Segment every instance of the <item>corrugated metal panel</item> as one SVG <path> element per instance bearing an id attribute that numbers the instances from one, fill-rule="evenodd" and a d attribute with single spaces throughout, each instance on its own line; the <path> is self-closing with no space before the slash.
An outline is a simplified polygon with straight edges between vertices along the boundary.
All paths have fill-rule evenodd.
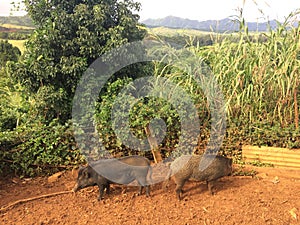
<path id="1" fill-rule="evenodd" d="M 246 161 L 259 161 L 263 163 L 270 163 L 277 167 L 284 167 L 289 168 L 300 169 L 300 149 L 292 150 L 284 148 L 270 147 L 262 147 L 246 145 L 242 147 L 242 151 L 243 159 Z"/>

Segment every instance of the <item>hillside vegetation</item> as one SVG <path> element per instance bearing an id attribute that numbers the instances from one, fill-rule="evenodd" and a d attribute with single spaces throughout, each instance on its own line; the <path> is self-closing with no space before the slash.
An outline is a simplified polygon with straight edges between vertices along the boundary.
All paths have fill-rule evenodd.
<path id="1" fill-rule="evenodd" d="M 0 16 L 0 26 L 3 26 L 3 24 L 15 25 L 16 26 L 31 28 L 35 26 L 34 25 L 32 19 L 28 16 L 30 15 L 26 15 L 24 16 Z"/>
<path id="2" fill-rule="evenodd" d="M 215 142 L 222 144 L 220 153 L 232 156 L 237 162 L 240 158 L 242 144 L 261 145 L 294 148 L 300 148 L 299 110 L 300 94 L 300 26 L 294 26 L 294 14 L 289 17 L 275 29 L 267 32 L 251 33 L 242 17 L 239 21 L 239 32 L 224 34 L 183 29 L 178 30 L 162 28 L 147 29 L 137 22 L 139 18 L 129 10 L 120 12 L 119 26 L 109 23 L 110 18 L 100 17 L 99 13 L 101 0 L 96 8 L 89 0 L 85 5 L 74 6 L 74 10 L 69 11 L 69 5 L 61 5 L 62 8 L 47 6 L 52 20 L 44 18 L 44 14 L 33 7 L 35 22 L 39 24 L 34 33 L 30 34 L 25 50 L 20 58 L 14 62 L 8 62 L 1 72 L 0 92 L 1 96 L 0 139 L 0 159 L 5 163 L 1 164 L 0 171 L 12 171 L 24 175 L 33 175 L 52 172 L 62 164 L 64 168 L 84 161 L 83 155 L 91 160 L 104 156 L 108 153 L 113 156 L 118 155 L 139 154 L 152 158 L 151 152 L 145 152 L 126 146 L 116 135 L 116 129 L 127 125 L 138 141 L 147 140 L 147 129 L 151 125 L 162 140 L 158 147 L 163 158 L 170 156 L 179 145 L 186 153 L 203 151 L 211 141 L 210 133 L 223 128 L 224 133 L 217 133 L 211 143 L 213 151 Z M 93 62 L 105 53 L 120 46 L 143 38 L 165 44 L 161 47 L 139 52 L 139 56 L 161 56 L 161 59 L 128 66 L 111 75 L 94 100 L 91 95 L 91 90 L 97 92 L 97 87 L 92 86 L 97 80 L 80 91 L 82 97 L 76 106 L 85 107 L 92 101 L 92 106 L 86 110 L 82 108 L 78 116 L 78 124 L 92 118 L 88 127 L 79 127 L 80 140 L 88 140 L 87 144 L 79 145 L 75 140 L 73 124 L 71 120 L 75 91 L 82 75 Z M 134 92 L 133 81 L 145 77 L 151 77 L 147 85 L 155 88 L 156 95 L 137 98 L 133 93 L 129 95 L 137 100 L 129 110 L 128 96 L 123 90 Z M 195 113 L 199 118 L 200 135 L 192 137 Z M 111 115 L 115 103 L 127 112 L 119 111 L 115 114 L 118 118 L 114 122 Z M 187 129 L 182 131 L 182 111 L 186 118 L 192 118 Z M 106 63 L 112 67 L 119 62 L 116 57 L 110 57 Z M 199 77 L 207 82 L 199 86 L 194 74 L 202 74 L 202 68 L 204 75 Z M 124 59 L 132 59 L 138 56 L 122 52 Z M 161 82 L 166 80 L 174 85 L 160 88 Z M 114 8 L 107 4 L 108 13 L 115 14 Z M 169 99 L 179 101 L 176 107 L 183 110 L 178 111 Z M 193 103 L 196 113 L 189 109 L 186 103 Z M 160 121 L 164 121 L 165 128 L 155 127 Z M 216 79 L 219 89 L 215 85 L 207 77 Z M 183 90 L 187 95 L 181 96 L 179 90 Z M 168 98 L 160 98 L 154 96 L 168 96 Z M 211 92 L 216 90 L 215 95 L 211 97 Z M 49 1 L 52 5 L 61 3 Z"/>
<path id="3" fill-rule="evenodd" d="M 11 40 L 23 40 L 28 39 L 30 34 L 33 32 L 34 28 L 33 22 L 32 21 L 28 15 L 24 15 L 26 16 L 16 16 L 0 17 L 0 39 Z M 19 42 L 15 42 L 18 44 L 15 46 L 23 48 L 19 43 L 21 43 L 21 41 Z"/>

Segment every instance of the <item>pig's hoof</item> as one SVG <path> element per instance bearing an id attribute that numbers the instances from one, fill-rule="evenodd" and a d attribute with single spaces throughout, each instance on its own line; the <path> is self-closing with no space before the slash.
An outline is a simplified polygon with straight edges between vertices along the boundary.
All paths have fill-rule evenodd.
<path id="1" fill-rule="evenodd" d="M 211 196 L 215 195 L 215 192 L 214 191 L 210 191 L 210 195 L 213 195 Z"/>

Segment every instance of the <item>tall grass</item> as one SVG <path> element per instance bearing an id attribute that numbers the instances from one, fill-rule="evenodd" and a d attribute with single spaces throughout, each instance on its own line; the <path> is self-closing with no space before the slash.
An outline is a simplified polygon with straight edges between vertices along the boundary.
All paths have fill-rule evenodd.
<path id="1" fill-rule="evenodd" d="M 223 88 L 223 92 L 226 97 L 226 103 L 229 119 L 243 118 L 247 118 L 249 123 L 260 121 L 272 124 L 277 123 L 282 127 L 290 126 L 292 123 L 297 129 L 299 125 L 298 103 L 300 100 L 299 93 L 300 71 L 300 27 L 290 26 L 294 14 L 291 14 L 284 23 L 278 24 L 278 28 L 262 34 L 266 37 L 266 41 L 251 40 L 246 27 L 242 23 L 239 42 L 233 43 L 226 39 L 213 46 L 199 50 L 199 55 L 209 62 L 216 77 Z"/>
<path id="2" fill-rule="evenodd" d="M 249 33 L 244 19 L 240 17 L 240 31 L 236 34 L 225 36 L 214 36 L 214 45 L 210 46 L 188 45 L 187 49 L 193 53 L 209 65 L 218 82 L 223 92 L 227 116 L 227 123 L 226 136 L 224 146 L 227 149 L 237 149 L 243 143 L 259 145 L 265 145 L 296 148 L 300 148 L 299 110 L 300 94 L 300 26 L 295 26 L 294 16 L 300 14 L 296 12 L 289 15 L 284 23 L 278 23 L 277 29 L 262 33 L 257 34 Z M 182 71 L 166 70 L 158 70 L 156 74 L 166 76 L 181 83 L 187 89 L 194 86 L 189 82 L 183 83 L 190 80 L 188 77 L 184 78 Z M 205 95 L 192 94 L 197 97 L 196 103 L 199 111 L 203 110 L 209 113 L 209 109 L 205 100 Z M 201 122 L 206 124 L 211 122 L 209 117 L 201 117 Z M 167 76 L 164 71 L 169 71 Z M 201 116 L 205 116 L 204 112 Z"/>

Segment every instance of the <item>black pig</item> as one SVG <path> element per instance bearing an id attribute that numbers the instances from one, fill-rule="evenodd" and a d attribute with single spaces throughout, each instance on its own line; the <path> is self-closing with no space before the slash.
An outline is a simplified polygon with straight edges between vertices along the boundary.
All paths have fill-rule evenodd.
<path id="1" fill-rule="evenodd" d="M 102 199 L 104 192 L 105 187 L 106 189 L 106 193 L 109 194 L 110 188 L 110 183 L 124 184 L 128 184 L 136 180 L 139 186 L 139 196 L 142 192 L 142 187 L 146 187 L 146 196 L 149 196 L 150 194 L 149 182 L 153 182 L 151 180 L 152 168 L 148 159 L 141 156 L 128 156 L 123 158 L 115 159 L 105 159 L 96 161 L 89 164 L 88 166 L 80 168 L 78 174 L 77 182 L 73 190 L 75 192 L 83 188 L 91 186 L 98 185 L 99 189 L 99 195 L 98 200 Z M 149 173 L 149 181 L 147 181 L 148 171 Z"/>

